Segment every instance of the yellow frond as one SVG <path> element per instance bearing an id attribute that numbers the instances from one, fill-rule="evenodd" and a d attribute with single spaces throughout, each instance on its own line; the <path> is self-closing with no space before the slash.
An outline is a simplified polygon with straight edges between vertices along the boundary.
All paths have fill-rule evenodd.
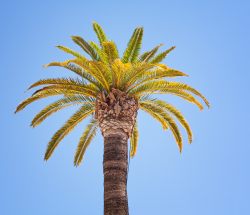
<path id="1" fill-rule="evenodd" d="M 141 100 L 139 103 L 141 109 L 148 113 L 149 114 L 162 125 L 163 130 L 167 130 L 168 128 L 168 126 L 164 118 L 165 117 L 160 114 L 164 111 L 159 112 L 155 112 L 155 110 L 153 110 L 150 108 L 149 108 L 142 103 L 141 105 Z"/>
<path id="2" fill-rule="evenodd" d="M 131 65 L 131 67 L 127 70 L 125 75 L 123 77 L 123 81 L 122 79 L 120 88 L 128 89 L 135 81 L 136 83 L 137 78 L 141 76 L 141 74 L 145 72 L 150 70 L 150 69 L 154 68 L 154 65 L 152 64 L 138 62 Z"/>
<path id="3" fill-rule="evenodd" d="M 79 53 L 75 51 L 74 51 L 71 49 L 67 47 L 63 46 L 59 46 L 61 45 L 57 46 L 56 47 L 63 51 L 76 57 L 84 61 L 87 61 L 88 59 Z"/>
<path id="4" fill-rule="evenodd" d="M 209 103 L 207 100 L 200 92 L 186 84 L 178 82 L 171 82 L 164 80 L 156 80 L 154 81 L 146 82 L 138 86 L 139 87 L 132 88 L 127 92 L 132 95 L 139 96 L 142 94 L 156 93 L 157 94 L 164 93 L 168 93 L 170 89 L 171 91 L 172 89 L 177 90 L 188 91 L 200 97 L 206 104 L 209 108 Z"/>
<path id="5" fill-rule="evenodd" d="M 192 132 L 190 127 L 188 123 L 180 111 L 176 109 L 173 105 L 169 104 L 164 101 L 160 100 L 148 100 L 144 102 L 147 102 L 149 104 L 157 105 L 164 108 L 166 111 L 172 114 L 178 119 L 181 124 L 185 129 L 187 131 L 189 143 L 193 142 L 192 141 Z"/>
<path id="6" fill-rule="evenodd" d="M 74 164 L 75 166 L 79 166 L 81 163 L 83 159 L 84 154 L 88 146 L 89 145 L 96 134 L 97 127 L 98 125 L 96 120 L 94 119 L 92 119 L 90 123 L 87 126 L 84 132 L 81 137 L 78 145 L 77 148 L 74 158 Z"/>
<path id="7" fill-rule="evenodd" d="M 94 49 L 90 46 L 88 42 L 83 39 L 82 37 L 78 36 L 73 36 L 71 37 L 74 42 L 78 45 L 94 60 L 98 60 L 98 58 L 97 54 Z"/>
<path id="8" fill-rule="evenodd" d="M 31 126 L 34 127 L 38 126 L 41 123 L 47 118 L 54 113 L 67 107 L 73 105 L 77 105 L 85 103 L 92 104 L 94 107 L 95 101 L 96 100 L 84 96 L 79 95 L 75 96 L 68 96 L 58 100 L 50 104 L 41 110 L 34 118 L 31 123 Z"/>
<path id="9" fill-rule="evenodd" d="M 80 61 L 76 59 L 74 60 L 69 61 L 72 63 L 78 64 L 77 65 L 82 68 L 87 72 L 92 75 L 105 90 L 109 91 L 109 84 L 110 76 L 107 71 L 106 70 L 104 74 L 102 73 L 104 68 L 106 68 L 105 65 L 100 62 L 94 61 L 90 61 L 86 62 Z"/>
<path id="10" fill-rule="evenodd" d="M 172 132 L 181 153 L 182 149 L 182 137 L 177 125 L 173 119 L 169 114 L 165 112 L 163 108 L 158 106 L 159 105 L 150 104 L 146 102 L 142 101 L 138 104 L 140 104 L 140 108 L 142 108 L 144 110 L 149 109 L 156 113 L 162 115 L 164 119 L 168 125 L 168 126 Z"/>
<path id="11" fill-rule="evenodd" d="M 46 160 L 48 160 L 59 143 L 67 134 L 73 130 L 75 126 L 92 113 L 94 112 L 94 110 L 92 106 L 85 104 L 87 105 L 83 105 L 74 115 L 73 114 L 70 118 L 54 135 L 51 140 L 48 144 L 46 152 L 44 158 Z"/>
<path id="12" fill-rule="evenodd" d="M 130 139 L 130 157 L 132 157 L 132 159 L 135 155 L 137 151 L 138 143 L 139 136 L 138 127 L 137 123 L 135 123 L 133 130 L 132 135 Z"/>
<path id="13" fill-rule="evenodd" d="M 163 60 L 164 60 L 167 55 L 173 50 L 175 49 L 175 46 L 172 46 L 172 47 L 161 53 L 154 57 L 150 62 L 151 63 L 155 63 L 153 64 L 158 63 L 159 63 Z"/>
<path id="14" fill-rule="evenodd" d="M 118 50 L 117 49 L 116 44 L 112 41 L 105 41 L 107 42 L 103 42 L 103 50 L 106 54 L 108 59 L 108 61 L 111 65 L 115 59 L 119 58 Z"/>
<path id="15" fill-rule="evenodd" d="M 90 95 L 83 93 L 85 92 L 79 91 L 81 92 L 77 91 L 68 89 L 61 88 L 57 88 L 47 89 L 45 91 L 44 87 L 43 90 L 41 90 L 34 95 L 33 95 L 22 102 L 17 106 L 15 113 L 16 113 L 23 109 L 28 105 L 40 99 L 45 98 L 51 96 L 58 96 L 63 95 L 68 96 L 77 95 L 81 94 L 80 95 L 88 96 Z M 95 99 L 95 96 L 91 96 L 94 97 Z"/>
<path id="16" fill-rule="evenodd" d="M 151 50 L 142 54 L 139 58 L 140 61 L 148 62 L 153 56 L 154 58 L 154 56 L 158 50 L 163 44 L 160 44 Z"/>

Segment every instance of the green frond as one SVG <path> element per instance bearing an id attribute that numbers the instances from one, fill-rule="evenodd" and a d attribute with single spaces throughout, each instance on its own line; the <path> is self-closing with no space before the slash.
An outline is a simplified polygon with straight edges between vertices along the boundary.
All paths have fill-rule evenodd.
<path id="1" fill-rule="evenodd" d="M 95 97 L 95 95 L 100 91 L 92 84 L 85 84 L 82 80 L 70 78 L 53 78 L 51 79 L 43 79 L 38 81 L 31 85 L 28 89 L 43 85 L 51 85 L 51 87 L 48 87 L 44 89 L 59 88 L 63 87 L 61 88 L 72 90 L 77 90 L 82 91 L 89 96 L 91 96 Z M 33 94 L 35 94 L 43 89 L 40 89 Z"/>
<path id="2" fill-rule="evenodd" d="M 89 94 L 84 91 L 81 90 L 83 89 L 74 90 L 62 88 L 49 88 L 49 90 L 47 86 L 45 90 L 43 87 L 43 89 L 37 92 L 30 97 L 25 100 L 18 105 L 16 109 L 15 113 L 20 112 L 18 111 L 22 110 L 28 105 L 40 99 L 52 96 L 58 96 L 62 95 L 66 96 L 79 95 L 89 96 Z M 94 98 L 96 97 L 94 96 L 90 96 Z"/>
<path id="3" fill-rule="evenodd" d="M 63 46 L 59 46 L 61 45 L 57 46 L 56 47 L 63 51 L 76 57 L 77 58 L 81 59 L 82 60 L 87 61 L 88 59 L 79 53 L 75 51 L 74 51 L 71 49 L 67 47 Z"/>
<path id="4" fill-rule="evenodd" d="M 73 105 L 77 105 L 81 104 L 86 103 L 92 104 L 94 106 L 95 99 L 94 99 L 80 95 L 75 95 L 77 96 L 68 96 L 58 100 L 50 104 L 41 110 L 34 118 L 31 123 L 31 126 L 34 127 L 38 126 L 41 123 L 47 118 L 54 113 L 69 106 Z"/>
<path id="5" fill-rule="evenodd" d="M 78 75 L 82 78 L 96 86 L 99 90 L 102 90 L 103 88 L 102 86 L 96 79 L 92 74 L 90 74 L 87 72 L 81 67 L 75 63 L 74 64 L 75 59 L 71 59 L 73 60 L 68 60 L 64 62 L 52 62 L 46 65 L 45 66 L 45 67 L 56 66 L 62 67 L 73 72 Z"/>
<path id="6" fill-rule="evenodd" d="M 93 24 L 93 28 L 98 38 L 100 44 L 102 47 L 102 43 L 108 40 L 107 39 L 107 38 L 103 30 L 99 24 L 95 22 Z"/>
<path id="7" fill-rule="evenodd" d="M 166 111 L 172 114 L 178 119 L 181 124 L 185 129 L 187 131 L 189 143 L 193 142 L 192 141 L 192 132 L 190 127 L 188 123 L 180 111 L 176 109 L 173 105 L 167 103 L 161 100 L 147 100 L 149 101 L 144 101 L 150 104 L 154 104 L 164 108 L 166 109 Z"/>
<path id="8" fill-rule="evenodd" d="M 136 84 L 131 85 L 129 89 L 134 88 L 146 82 L 152 81 L 155 80 L 164 78 L 168 78 L 182 76 L 187 76 L 186 74 L 180 71 L 169 68 L 164 70 L 162 69 L 158 69 L 147 71 L 146 71 L 139 77 L 137 79 L 135 83 Z"/>
<path id="9" fill-rule="evenodd" d="M 97 87 L 101 92 L 103 88 L 102 86 L 92 75 L 88 73 L 82 68 L 77 65 L 73 63 L 68 63 L 68 64 L 65 68 L 72 71 L 77 74 L 81 76 L 84 79 L 90 83 L 91 83 Z"/>
<path id="10" fill-rule="evenodd" d="M 34 96 L 37 94 L 41 93 L 45 91 L 52 90 L 64 90 L 61 92 L 65 92 L 63 94 L 67 95 L 68 94 L 73 94 L 71 93 L 78 94 L 93 97 L 95 98 L 99 92 L 95 90 L 97 89 L 91 87 L 91 85 L 80 86 L 70 85 L 64 85 L 54 84 L 56 85 L 52 85 L 44 87 L 36 91 L 31 95 Z"/>
<path id="11" fill-rule="evenodd" d="M 131 62 L 135 62 L 137 60 L 141 46 L 142 39 L 143 35 L 143 28 L 140 27 L 135 29 L 130 39 L 126 49 L 123 55 L 122 62 L 124 63 Z"/>
<path id="12" fill-rule="evenodd" d="M 108 61 L 111 65 L 115 59 L 119 58 L 118 50 L 117 49 L 116 44 L 112 41 L 105 41 L 107 42 L 103 42 L 103 51 L 105 52 L 108 59 Z"/>
<path id="13" fill-rule="evenodd" d="M 167 55 L 174 49 L 175 49 L 175 46 L 174 46 L 170 48 L 154 57 L 154 58 L 149 62 L 154 64 L 159 63 L 166 58 Z"/>
<path id="14" fill-rule="evenodd" d="M 205 97 L 198 91 L 190 86 L 186 84 L 178 82 L 171 82 L 164 80 L 156 80 L 154 81 L 146 82 L 138 86 L 139 87 L 132 88 L 129 90 L 129 94 L 133 95 L 137 95 L 153 93 L 168 93 L 169 90 L 173 89 L 187 91 L 192 93 L 201 98 L 206 104 L 209 108 L 209 103 Z"/>
<path id="15" fill-rule="evenodd" d="M 67 61 L 61 62 L 51 62 L 47 64 L 44 65 L 45 68 L 53 66 L 57 66 L 62 67 L 66 66 L 68 63 L 68 59 Z"/>
<path id="16" fill-rule="evenodd" d="M 142 42 L 143 36 L 143 28 L 139 28 L 139 31 L 138 36 L 137 36 L 135 41 L 133 50 L 131 54 L 130 62 L 136 62 L 138 59 L 139 53 L 141 49 Z"/>
<path id="17" fill-rule="evenodd" d="M 181 153 L 182 149 L 182 137 L 177 125 L 173 119 L 169 114 L 165 112 L 163 108 L 158 106 L 159 105 L 150 104 L 146 102 L 142 102 L 141 100 L 140 104 L 140 108 L 144 109 L 143 110 L 147 109 L 151 109 L 153 112 L 161 114 L 164 118 L 168 126 L 172 132 Z"/>
<path id="18" fill-rule="evenodd" d="M 138 143 L 139 136 L 138 125 L 139 124 L 135 123 L 132 134 L 130 140 L 130 157 L 132 157 L 132 159 L 135 155 L 137 151 Z"/>
<path id="19" fill-rule="evenodd" d="M 75 78 L 76 79 L 72 78 L 50 78 L 48 79 L 42 79 L 32 84 L 28 89 L 30 89 L 38 86 L 45 85 L 58 84 L 67 85 L 84 86 L 85 84 L 82 80 Z"/>
<path id="20" fill-rule="evenodd" d="M 70 118 L 54 135 L 51 140 L 48 144 L 46 152 L 44 158 L 46 160 L 48 160 L 59 143 L 67 134 L 73 130 L 76 125 L 77 125 L 84 119 L 92 113 L 94 112 L 93 106 L 92 106 L 88 104 L 83 104 L 81 108 L 74 114 L 70 117 Z"/>
<path id="21" fill-rule="evenodd" d="M 157 46 L 151 50 L 142 54 L 139 58 L 140 61 L 148 62 L 153 56 L 154 58 L 154 56 L 158 50 L 163 44 L 161 44 Z"/>
<path id="22" fill-rule="evenodd" d="M 163 129 L 163 130 L 167 130 L 168 128 L 168 126 L 165 119 L 164 118 L 163 114 L 162 116 L 163 110 L 159 112 L 155 112 L 155 110 L 153 110 L 150 108 L 149 108 L 142 103 L 146 101 L 139 101 L 140 108 L 146 112 L 152 117 L 160 123 Z"/>
<path id="23" fill-rule="evenodd" d="M 124 64 L 120 59 L 116 59 L 111 66 L 112 79 L 113 83 L 111 84 L 115 87 L 117 87 L 121 85 L 120 83 L 124 78 L 124 77 L 126 74 L 126 70 L 128 69 L 128 65 Z"/>
<path id="24" fill-rule="evenodd" d="M 109 89 L 109 83 L 110 75 L 112 75 L 107 72 L 109 71 L 103 71 L 103 69 L 106 69 L 105 64 L 101 63 L 103 62 L 92 61 L 86 62 L 80 61 L 76 59 L 75 60 L 71 60 L 71 63 L 73 63 L 84 69 L 86 72 L 93 76 L 104 89 L 108 91 Z"/>
<path id="25" fill-rule="evenodd" d="M 139 62 L 131 65 L 126 72 L 125 76 L 123 76 L 123 80 L 121 81 L 122 85 L 120 86 L 124 87 L 125 85 L 125 89 L 128 89 L 131 85 L 137 81 L 138 77 L 139 77 L 146 72 L 155 67 L 153 64 L 146 63 L 140 62 Z"/>
<path id="26" fill-rule="evenodd" d="M 97 127 L 98 125 L 97 120 L 93 119 L 92 119 L 90 123 L 87 126 L 84 132 L 81 137 L 78 145 L 77 148 L 74 158 L 74 164 L 75 166 L 79 166 L 83 159 L 84 154 L 88 146 L 89 145 L 96 134 Z"/>
<path id="27" fill-rule="evenodd" d="M 109 64 L 108 57 L 106 53 L 104 52 L 103 48 L 99 47 L 100 46 L 95 43 L 96 42 L 90 41 L 90 43 L 91 47 L 95 50 L 99 57 L 99 60 L 97 61 L 100 61 L 106 64 Z"/>
<path id="28" fill-rule="evenodd" d="M 95 51 L 89 44 L 89 43 L 82 38 L 83 37 L 77 36 L 73 36 L 71 37 L 73 41 L 83 49 L 93 60 L 97 60 L 99 59 L 96 52 Z"/>
<path id="29" fill-rule="evenodd" d="M 112 74 L 110 70 L 110 66 L 109 68 L 105 63 L 101 62 L 91 62 L 90 64 L 93 69 L 98 72 L 98 73 L 101 77 L 102 82 L 105 86 L 107 91 L 109 91 L 109 87 L 112 82 Z"/>

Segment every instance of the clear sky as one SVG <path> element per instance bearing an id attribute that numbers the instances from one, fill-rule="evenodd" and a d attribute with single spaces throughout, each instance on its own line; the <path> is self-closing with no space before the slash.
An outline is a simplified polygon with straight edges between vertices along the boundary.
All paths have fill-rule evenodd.
<path id="1" fill-rule="evenodd" d="M 76 48 L 70 38 L 71 35 L 80 35 L 89 40 L 96 39 L 92 30 L 92 20 L 101 24 L 110 38 L 116 41 L 121 54 L 135 26 L 144 26 L 143 50 L 147 50 L 160 43 L 164 43 L 166 48 L 173 45 L 177 47 L 164 62 L 170 66 L 189 74 L 188 78 L 177 79 L 190 84 L 205 94 L 212 104 L 212 108 L 201 112 L 194 106 L 176 98 L 165 96 L 167 100 L 182 111 L 191 124 L 194 134 L 194 141 L 192 145 L 185 143 L 183 152 L 180 156 L 173 138 L 168 132 L 163 132 L 159 124 L 143 113 L 139 113 L 139 125 L 140 137 L 137 155 L 130 163 L 128 187 L 130 214 L 145 215 L 157 214 L 186 215 L 250 215 L 249 136 L 250 132 L 249 119 L 250 62 L 249 58 L 250 42 L 250 1 L 213 0 L 209 1 L 134 1 L 130 0 L 124 1 L 69 1 L 1 1 L 0 23 L 1 27 L 1 111 L 0 202 L 0 215 L 42 215 L 94 214 L 101 215 L 103 211 L 103 182 L 102 169 L 103 141 L 100 133 L 88 149 L 83 164 L 78 168 L 73 167 L 73 158 L 80 134 L 86 123 L 82 123 L 62 142 L 48 162 L 43 162 L 43 154 L 51 136 L 71 114 L 74 109 L 67 109 L 53 116 L 36 129 L 29 127 L 32 117 L 53 98 L 35 103 L 17 115 L 13 114 L 16 104 L 31 94 L 25 91 L 32 82 L 45 77 L 64 77 L 68 73 L 56 68 L 43 69 L 42 65 L 55 60 L 65 60 L 67 56 L 54 47 L 59 44 Z"/>

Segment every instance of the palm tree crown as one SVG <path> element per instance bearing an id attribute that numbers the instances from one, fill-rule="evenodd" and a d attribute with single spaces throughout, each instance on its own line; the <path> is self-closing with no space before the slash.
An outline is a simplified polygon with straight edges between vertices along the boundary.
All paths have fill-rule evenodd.
<path id="1" fill-rule="evenodd" d="M 81 162 L 85 151 L 88 146 L 95 135 L 99 125 L 97 116 L 98 102 L 102 103 L 102 98 L 111 100 L 117 94 L 134 99 L 139 108 L 148 113 L 162 125 L 163 129 L 168 129 L 172 132 L 180 151 L 182 150 L 182 137 L 175 121 L 177 119 L 187 132 L 189 142 L 192 143 L 192 132 L 188 123 L 183 116 L 174 106 L 166 102 L 152 97 L 153 94 L 172 94 L 196 105 L 202 110 L 204 106 L 194 97 L 196 96 L 202 99 L 209 108 L 209 103 L 203 95 L 191 86 L 179 82 L 169 81 L 168 78 L 187 75 L 180 71 L 173 69 L 162 63 L 165 58 L 175 47 L 172 47 L 158 54 L 157 53 L 162 44 L 155 47 L 151 50 L 141 54 L 140 53 L 143 35 L 143 28 L 139 27 L 135 29 L 122 56 L 119 55 L 116 44 L 108 39 L 100 25 L 94 22 L 93 28 L 98 38 L 99 45 L 92 41 L 88 42 L 78 36 L 72 36 L 72 40 L 83 49 L 89 58 L 85 57 L 84 55 L 64 46 L 56 46 L 61 50 L 73 56 L 73 58 L 63 62 L 53 62 L 46 65 L 46 67 L 53 66 L 57 66 L 65 68 L 77 75 L 77 77 L 67 78 L 53 78 L 40 80 L 31 85 L 29 89 L 42 86 L 43 87 L 36 91 L 31 96 L 18 105 L 16 112 L 21 110 L 31 103 L 40 99 L 51 96 L 62 96 L 60 99 L 48 105 L 37 114 L 31 122 L 31 126 L 36 127 L 48 117 L 54 113 L 66 107 L 73 105 L 79 105 L 80 107 L 54 135 L 48 144 L 44 159 L 48 160 L 59 143 L 78 124 L 87 117 L 91 115 L 91 121 L 87 126 L 81 137 L 75 154 L 74 163 L 77 167 Z M 136 153 L 138 141 L 138 130 L 136 122 L 130 134 L 130 156 L 133 157 Z M 116 112 L 120 112 L 119 105 L 115 109 Z"/>

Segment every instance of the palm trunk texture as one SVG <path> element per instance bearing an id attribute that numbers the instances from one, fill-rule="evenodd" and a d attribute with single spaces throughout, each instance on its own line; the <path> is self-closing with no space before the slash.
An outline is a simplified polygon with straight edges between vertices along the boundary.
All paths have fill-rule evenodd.
<path id="1" fill-rule="evenodd" d="M 128 209 L 127 186 L 127 178 L 128 156 L 128 148 L 127 141 L 128 139 L 126 134 L 118 134 L 110 135 L 104 138 L 104 156 L 103 161 L 104 183 L 104 215 L 129 215 Z"/>
<path id="2" fill-rule="evenodd" d="M 103 93 L 99 95 L 96 104 L 96 109 L 95 116 L 98 120 L 101 131 L 104 138 L 104 153 L 103 162 L 104 184 L 104 215 L 129 215 L 128 204 L 127 190 L 128 156 L 128 140 L 133 130 L 137 114 L 138 107 L 138 103 L 135 98 L 129 96 L 117 89 L 112 89 L 110 93 L 107 96 Z"/>

